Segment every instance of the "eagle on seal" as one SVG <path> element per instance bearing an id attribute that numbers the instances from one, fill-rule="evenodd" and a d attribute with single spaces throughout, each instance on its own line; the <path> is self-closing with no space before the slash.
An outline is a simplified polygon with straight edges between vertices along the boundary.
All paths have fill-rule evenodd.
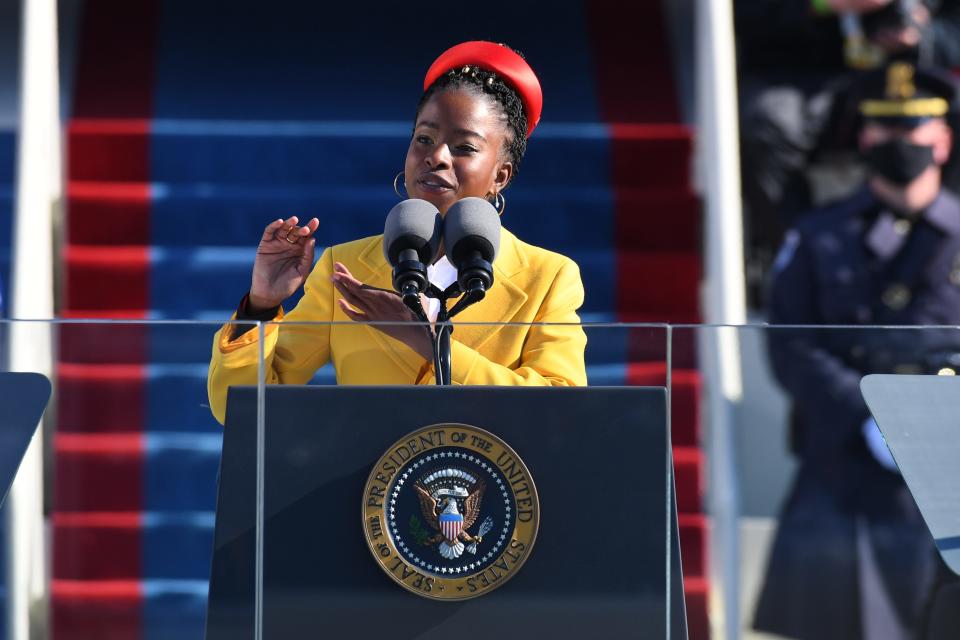
<path id="1" fill-rule="evenodd" d="M 464 550 L 464 543 L 477 543 L 482 542 L 482 535 L 473 536 L 466 531 L 475 524 L 479 514 L 480 504 L 486 487 L 482 480 L 478 480 L 469 494 L 462 487 L 457 487 L 462 498 L 463 513 L 461 513 L 457 498 L 453 496 L 438 496 L 436 492 L 432 493 L 419 481 L 414 484 L 420 504 L 422 514 L 427 522 L 437 533 L 426 540 L 425 544 L 429 546 L 439 543 L 438 550 L 445 559 L 455 559 L 460 557 Z M 473 544 L 470 550 L 476 550 Z"/>

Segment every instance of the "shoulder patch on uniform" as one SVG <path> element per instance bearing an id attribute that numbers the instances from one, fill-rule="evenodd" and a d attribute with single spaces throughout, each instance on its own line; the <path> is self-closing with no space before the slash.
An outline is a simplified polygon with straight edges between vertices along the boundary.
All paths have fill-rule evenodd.
<path id="1" fill-rule="evenodd" d="M 792 260 L 800 243 L 801 237 L 798 231 L 791 229 L 786 234 L 782 245 L 773 263 L 772 268 L 773 272 L 779 272 L 786 268 Z"/>

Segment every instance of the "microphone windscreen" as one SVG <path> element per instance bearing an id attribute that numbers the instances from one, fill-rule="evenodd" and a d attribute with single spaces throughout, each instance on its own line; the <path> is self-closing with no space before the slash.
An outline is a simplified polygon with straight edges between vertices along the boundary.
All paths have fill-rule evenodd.
<path id="1" fill-rule="evenodd" d="M 444 218 L 443 238 L 448 258 L 455 267 L 460 268 L 462 262 L 473 257 L 474 252 L 479 252 L 482 258 L 488 262 L 493 263 L 499 250 L 501 225 L 499 214 L 492 204 L 483 198 L 469 197 L 460 200 L 449 208 Z"/>
<path id="2" fill-rule="evenodd" d="M 384 229 L 383 248 L 385 257 L 392 266 L 396 266 L 401 252 L 408 249 L 416 250 L 420 262 L 431 265 L 438 253 L 442 236 L 442 219 L 437 208 L 432 204 L 422 199 L 407 199 L 394 206 L 387 216 Z"/>

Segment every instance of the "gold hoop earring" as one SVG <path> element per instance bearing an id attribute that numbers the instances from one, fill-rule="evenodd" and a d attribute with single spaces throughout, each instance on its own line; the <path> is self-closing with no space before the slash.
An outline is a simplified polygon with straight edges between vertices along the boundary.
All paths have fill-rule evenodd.
<path id="1" fill-rule="evenodd" d="M 495 200 L 494 205 L 498 213 L 498 215 L 502 216 L 505 210 L 506 204 L 505 196 L 499 192 L 495 194 Z"/>
<path id="2" fill-rule="evenodd" d="M 406 199 L 410 196 L 400 193 L 398 185 L 398 180 L 403 176 L 405 172 L 401 170 L 395 177 L 393 183 L 393 188 L 396 194 L 402 199 Z M 404 189 L 406 190 L 405 180 L 404 182 Z"/>

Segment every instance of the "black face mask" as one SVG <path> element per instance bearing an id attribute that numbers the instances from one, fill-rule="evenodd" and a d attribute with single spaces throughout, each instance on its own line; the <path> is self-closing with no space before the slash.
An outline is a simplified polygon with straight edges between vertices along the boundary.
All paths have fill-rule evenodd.
<path id="1" fill-rule="evenodd" d="M 865 152 L 864 158 L 871 173 L 879 176 L 896 185 L 905 186 L 922 174 L 933 162 L 933 146 L 911 144 L 901 139 L 895 139 L 884 143 L 873 146 Z"/>

